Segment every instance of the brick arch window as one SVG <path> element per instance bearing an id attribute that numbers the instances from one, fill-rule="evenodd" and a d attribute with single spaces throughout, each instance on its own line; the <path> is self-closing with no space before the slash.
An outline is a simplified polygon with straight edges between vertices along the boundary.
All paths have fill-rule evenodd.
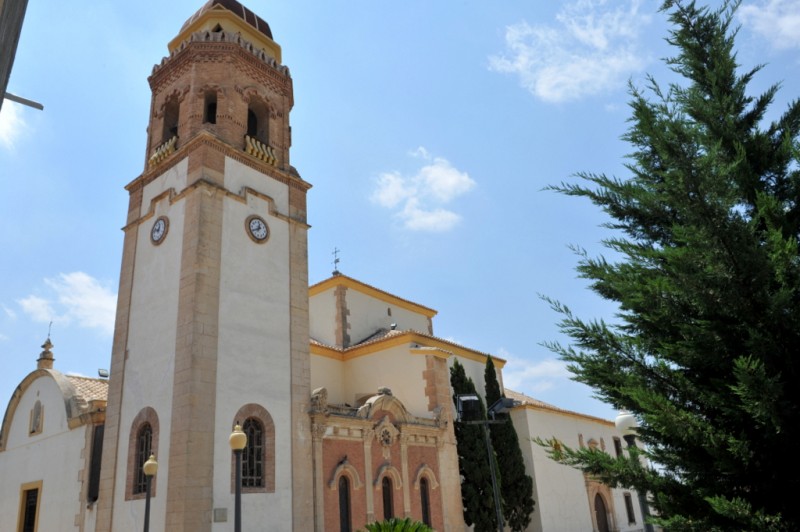
<path id="1" fill-rule="evenodd" d="M 429 526 L 432 526 L 431 505 L 431 491 L 438 488 L 438 483 L 434 472 L 427 464 L 423 464 L 418 468 L 414 482 L 414 489 L 419 492 L 421 518 L 422 522 Z"/>
<path id="2" fill-rule="evenodd" d="M 146 494 L 146 478 L 143 471 L 143 465 L 152 453 L 158 457 L 158 445 L 159 425 L 157 413 L 152 407 L 146 407 L 139 412 L 132 422 L 129 436 L 126 490 L 126 500 L 144 498 Z M 156 491 L 157 478 L 153 477 L 151 481 L 151 495 L 155 497 Z"/>
<path id="3" fill-rule="evenodd" d="M 430 505 L 430 489 L 427 477 L 422 477 L 420 480 L 419 485 L 421 508 L 422 523 L 432 527 Z"/>
<path id="4" fill-rule="evenodd" d="M 248 105 L 247 124 L 247 135 L 259 141 L 265 145 L 268 145 L 269 135 L 269 113 L 267 105 L 258 98 L 252 98 Z"/>
<path id="5" fill-rule="evenodd" d="M 339 477 L 338 485 L 339 505 L 339 510 L 340 532 L 352 532 L 351 500 L 350 487 L 350 481 L 347 475 L 343 474 Z"/>
<path id="6" fill-rule="evenodd" d="M 177 137 L 178 133 L 179 117 L 180 105 L 179 98 L 175 96 L 170 96 L 164 104 L 162 137 L 162 143 L 167 141 L 173 137 Z"/>
<path id="7" fill-rule="evenodd" d="M 275 489 L 275 432 L 273 420 L 268 411 L 260 405 L 252 403 L 240 408 L 233 421 L 233 425 L 240 424 L 247 437 L 247 444 L 242 454 L 242 493 L 273 493 Z M 235 458 L 231 452 L 231 491 L 235 492 Z"/>
<path id="8" fill-rule="evenodd" d="M 384 519 L 388 520 L 394 517 L 393 502 L 393 492 L 392 494 L 393 487 L 391 478 L 387 475 L 382 478 L 382 493 L 383 505 Z"/>
<path id="9" fill-rule="evenodd" d="M 217 91 L 213 90 L 206 90 L 203 95 L 204 102 L 203 119 L 203 123 L 216 124 L 217 118 Z"/>

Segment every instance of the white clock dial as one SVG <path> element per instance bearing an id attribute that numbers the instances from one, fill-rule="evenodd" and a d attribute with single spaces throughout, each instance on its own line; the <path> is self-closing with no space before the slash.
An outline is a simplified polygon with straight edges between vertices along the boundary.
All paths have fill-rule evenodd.
<path id="1" fill-rule="evenodd" d="M 157 219 L 153 225 L 151 231 L 151 238 L 154 243 L 159 244 L 164 238 L 167 232 L 168 226 L 168 222 L 167 218 L 162 216 Z"/>
<path id="2" fill-rule="evenodd" d="M 262 242 L 266 240 L 269 234 L 268 228 L 266 222 L 259 217 L 254 216 L 249 218 L 247 224 L 247 228 L 252 238 L 258 242 Z"/>

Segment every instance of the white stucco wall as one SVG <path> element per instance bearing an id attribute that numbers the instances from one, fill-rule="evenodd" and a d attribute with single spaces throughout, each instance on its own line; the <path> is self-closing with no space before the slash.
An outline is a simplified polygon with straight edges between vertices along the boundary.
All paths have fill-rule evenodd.
<path id="1" fill-rule="evenodd" d="M 36 378 L 21 397 L 10 425 L 5 451 L 0 453 L 0 531 L 17 531 L 21 498 L 21 488 L 23 484 L 41 481 L 42 485 L 39 495 L 38 531 L 67 531 L 78 530 L 74 523 L 82 510 L 80 473 L 88 459 L 89 451 L 86 447 L 86 430 L 92 431 L 91 427 L 81 426 L 69 431 L 63 396 L 54 379 L 48 376 Z M 38 399 L 43 407 L 43 426 L 41 434 L 29 435 L 30 413 Z M 85 513 L 94 514 L 94 507 Z"/>
<path id="2" fill-rule="evenodd" d="M 140 500 L 125 501 L 127 470 L 128 444 L 133 421 L 143 408 L 150 407 L 157 412 L 159 425 L 158 448 L 153 451 L 159 462 L 156 497 L 151 501 L 151 525 L 163 528 L 166 516 L 166 489 L 169 478 L 169 458 L 176 335 L 182 242 L 185 216 L 185 202 L 180 200 L 171 205 L 167 196 L 152 204 L 152 200 L 173 187 L 178 194 L 185 188 L 189 159 L 184 159 L 144 188 L 141 215 L 154 211 L 154 215 L 140 226 L 138 235 L 129 323 L 129 328 L 115 484 L 114 530 L 136 530 L 143 526 L 144 502 Z M 166 236 L 160 245 L 153 245 L 150 238 L 150 230 L 156 219 L 163 215 L 169 218 L 169 228 Z"/>
<path id="3" fill-rule="evenodd" d="M 511 414 L 519 439 L 527 471 L 534 481 L 534 496 L 536 508 L 528 530 L 536 532 L 568 532 L 593 529 L 592 514 L 594 510 L 590 503 L 583 474 L 578 470 L 557 463 L 548 457 L 544 448 L 533 442 L 531 438 L 540 437 L 545 440 L 554 437 L 569 447 L 579 448 L 579 435 L 583 436 L 584 442 L 587 446 L 590 439 L 605 442 L 605 451 L 614 454 L 613 436 L 620 436 L 612 424 L 577 415 L 532 408 L 517 408 Z M 612 489 L 613 504 L 608 502 L 608 511 L 614 516 L 609 521 L 610 529 L 622 532 L 630 532 L 641 530 L 642 524 L 636 492 L 618 489 Z M 636 524 L 629 524 L 624 500 L 624 492 L 629 492 L 633 498 Z"/>
<path id="4" fill-rule="evenodd" d="M 429 332 L 428 319 L 425 315 L 414 312 L 397 305 L 387 300 L 377 298 L 363 293 L 353 288 L 347 288 L 347 307 L 350 313 L 348 319 L 351 345 L 356 345 L 375 333 L 380 329 L 389 329 L 394 322 L 397 326 L 397 330 L 412 330 L 425 333 Z"/>
<path id="5" fill-rule="evenodd" d="M 336 307 L 334 293 L 334 288 L 330 288 L 309 298 L 309 315 L 310 337 L 327 345 L 336 346 Z"/>
<path id="6" fill-rule="evenodd" d="M 341 404 L 350 402 L 353 398 L 345 397 L 343 382 L 343 376 L 344 362 L 320 355 L 312 354 L 310 358 L 310 370 L 311 384 L 310 388 L 312 392 L 316 389 L 322 387 L 326 388 L 328 393 L 328 402 L 332 404 Z"/>
<path id="7" fill-rule="evenodd" d="M 271 414 L 275 428 L 275 493 L 244 494 L 242 501 L 243 514 L 253 523 L 269 522 L 271 530 L 291 530 L 291 510 L 292 478 L 291 474 L 290 313 L 289 227 L 287 220 L 271 215 L 268 201 L 250 194 L 246 204 L 230 197 L 223 200 L 223 230 L 220 277 L 219 330 L 215 424 L 218 443 L 215 447 L 214 508 L 228 508 L 228 515 L 233 519 L 234 497 L 231 491 L 231 453 L 227 442 L 237 410 L 249 403 L 259 404 Z M 228 158 L 225 173 L 226 187 L 237 195 L 246 186 L 272 198 L 279 214 L 288 215 L 288 189 L 285 185 Z M 257 244 L 246 234 L 245 219 L 252 214 L 260 215 L 268 223 L 270 235 L 266 243 Z M 229 523 L 214 523 L 213 530 L 230 530 Z"/>
<path id="8" fill-rule="evenodd" d="M 411 414 L 420 417 L 433 417 L 428 410 L 428 402 L 425 392 L 425 381 L 422 376 L 426 368 L 425 355 L 414 355 L 409 353 L 410 344 L 391 347 L 380 352 L 353 358 L 344 362 L 344 394 L 347 402 L 354 405 L 358 397 L 375 395 L 379 387 L 389 387 L 394 395 L 404 404 Z"/>

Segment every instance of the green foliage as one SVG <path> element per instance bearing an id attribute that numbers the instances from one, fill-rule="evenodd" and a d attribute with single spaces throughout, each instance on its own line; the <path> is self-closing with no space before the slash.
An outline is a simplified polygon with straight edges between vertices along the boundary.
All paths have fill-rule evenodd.
<path id="1" fill-rule="evenodd" d="M 525 473 L 525 466 L 517 434 L 511 419 L 507 414 L 498 414 L 496 419 L 505 421 L 503 423 L 490 425 L 490 430 L 492 445 L 496 455 L 499 474 L 500 491 L 502 495 L 502 510 L 506 526 L 514 532 L 525 530 L 530 522 L 535 503 L 532 496 L 533 490 L 533 483 L 531 477 Z M 500 388 L 492 358 L 488 356 L 485 370 L 486 404 L 491 405 L 504 396 Z"/>
<path id="2" fill-rule="evenodd" d="M 487 457 L 488 455 L 482 425 L 476 424 L 455 423 L 455 432 L 459 464 L 459 471 L 462 480 L 461 487 L 464 518 L 467 525 L 474 525 L 474 532 L 488 532 L 497 530 L 490 469 Z M 457 406 L 457 396 L 463 394 L 477 393 L 472 379 L 467 377 L 463 366 L 456 360 L 451 368 L 451 385 L 453 392 L 453 401 Z M 481 400 L 482 420 L 486 417 L 485 409 Z"/>
<path id="3" fill-rule="evenodd" d="M 562 317 L 561 328 L 572 338 L 573 346 L 549 345 L 569 363 L 576 379 L 594 388 L 597 396 L 638 416 L 647 456 L 658 468 L 641 469 L 636 461 L 610 459 L 588 450 L 551 449 L 553 455 L 611 483 L 648 491 L 660 522 L 672 530 L 800 530 L 800 506 L 792 501 L 800 483 L 791 463 L 800 424 L 800 405 L 791 391 L 798 381 L 797 351 L 800 344 L 800 178 L 799 163 L 800 103 L 795 99 L 781 115 L 770 110 L 778 85 L 750 97 L 746 88 L 762 67 L 743 71 L 736 61 L 734 17 L 738 2 L 724 1 L 718 9 L 703 8 L 687 0 L 668 0 L 662 6 L 673 26 L 668 39 L 677 54 L 666 62 L 683 80 L 662 88 L 652 77 L 644 90 L 631 86 L 631 125 L 624 139 L 632 144 L 627 180 L 589 173 L 579 174 L 584 184 L 563 184 L 551 189 L 588 199 L 608 213 L 614 235 L 604 242 L 614 253 L 614 261 L 582 255 L 577 269 L 599 295 L 620 305 L 615 322 L 583 321 L 562 304 L 549 300 Z"/>
<path id="4" fill-rule="evenodd" d="M 392 519 L 372 523 L 364 525 L 366 532 L 433 532 L 433 529 L 423 523 L 418 521 L 414 521 L 409 518 L 402 519 L 396 518 L 390 518 Z"/>

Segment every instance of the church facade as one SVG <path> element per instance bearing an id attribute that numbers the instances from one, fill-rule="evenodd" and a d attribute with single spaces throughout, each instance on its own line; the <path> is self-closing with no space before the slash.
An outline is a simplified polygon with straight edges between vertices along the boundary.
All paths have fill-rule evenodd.
<path id="1" fill-rule="evenodd" d="M 158 461 L 157 475 L 152 476 L 149 520 L 152 531 L 201 532 L 231 530 L 234 517 L 235 465 L 227 439 L 237 424 L 249 436 L 242 463 L 242 507 L 244 530 L 307 531 L 357 531 L 369 522 L 395 516 L 424 521 L 437 530 L 467 531 L 463 518 L 449 369 L 457 359 L 481 390 L 487 355 L 433 335 L 434 310 L 337 272 L 315 286 L 308 285 L 306 194 L 310 186 L 290 163 L 292 80 L 267 22 L 234 0 L 210 0 L 184 24 L 149 79 L 152 94 L 145 171 L 125 187 L 131 196 L 126 221 L 110 376 L 104 380 L 65 375 L 56 370 L 49 337 L 33 372 L 14 390 L 0 430 L 0 531 L 56 531 L 102 532 L 142 530 L 148 485 L 141 466 L 152 454 Z M 642 523 L 635 493 L 612 489 L 550 460 L 530 438 L 555 436 L 566 443 L 624 452 L 612 422 L 565 411 L 507 390 L 519 403 L 512 414 L 538 501 L 529 530 L 641 530 Z M 504 360 L 494 358 L 501 384 Z"/>

